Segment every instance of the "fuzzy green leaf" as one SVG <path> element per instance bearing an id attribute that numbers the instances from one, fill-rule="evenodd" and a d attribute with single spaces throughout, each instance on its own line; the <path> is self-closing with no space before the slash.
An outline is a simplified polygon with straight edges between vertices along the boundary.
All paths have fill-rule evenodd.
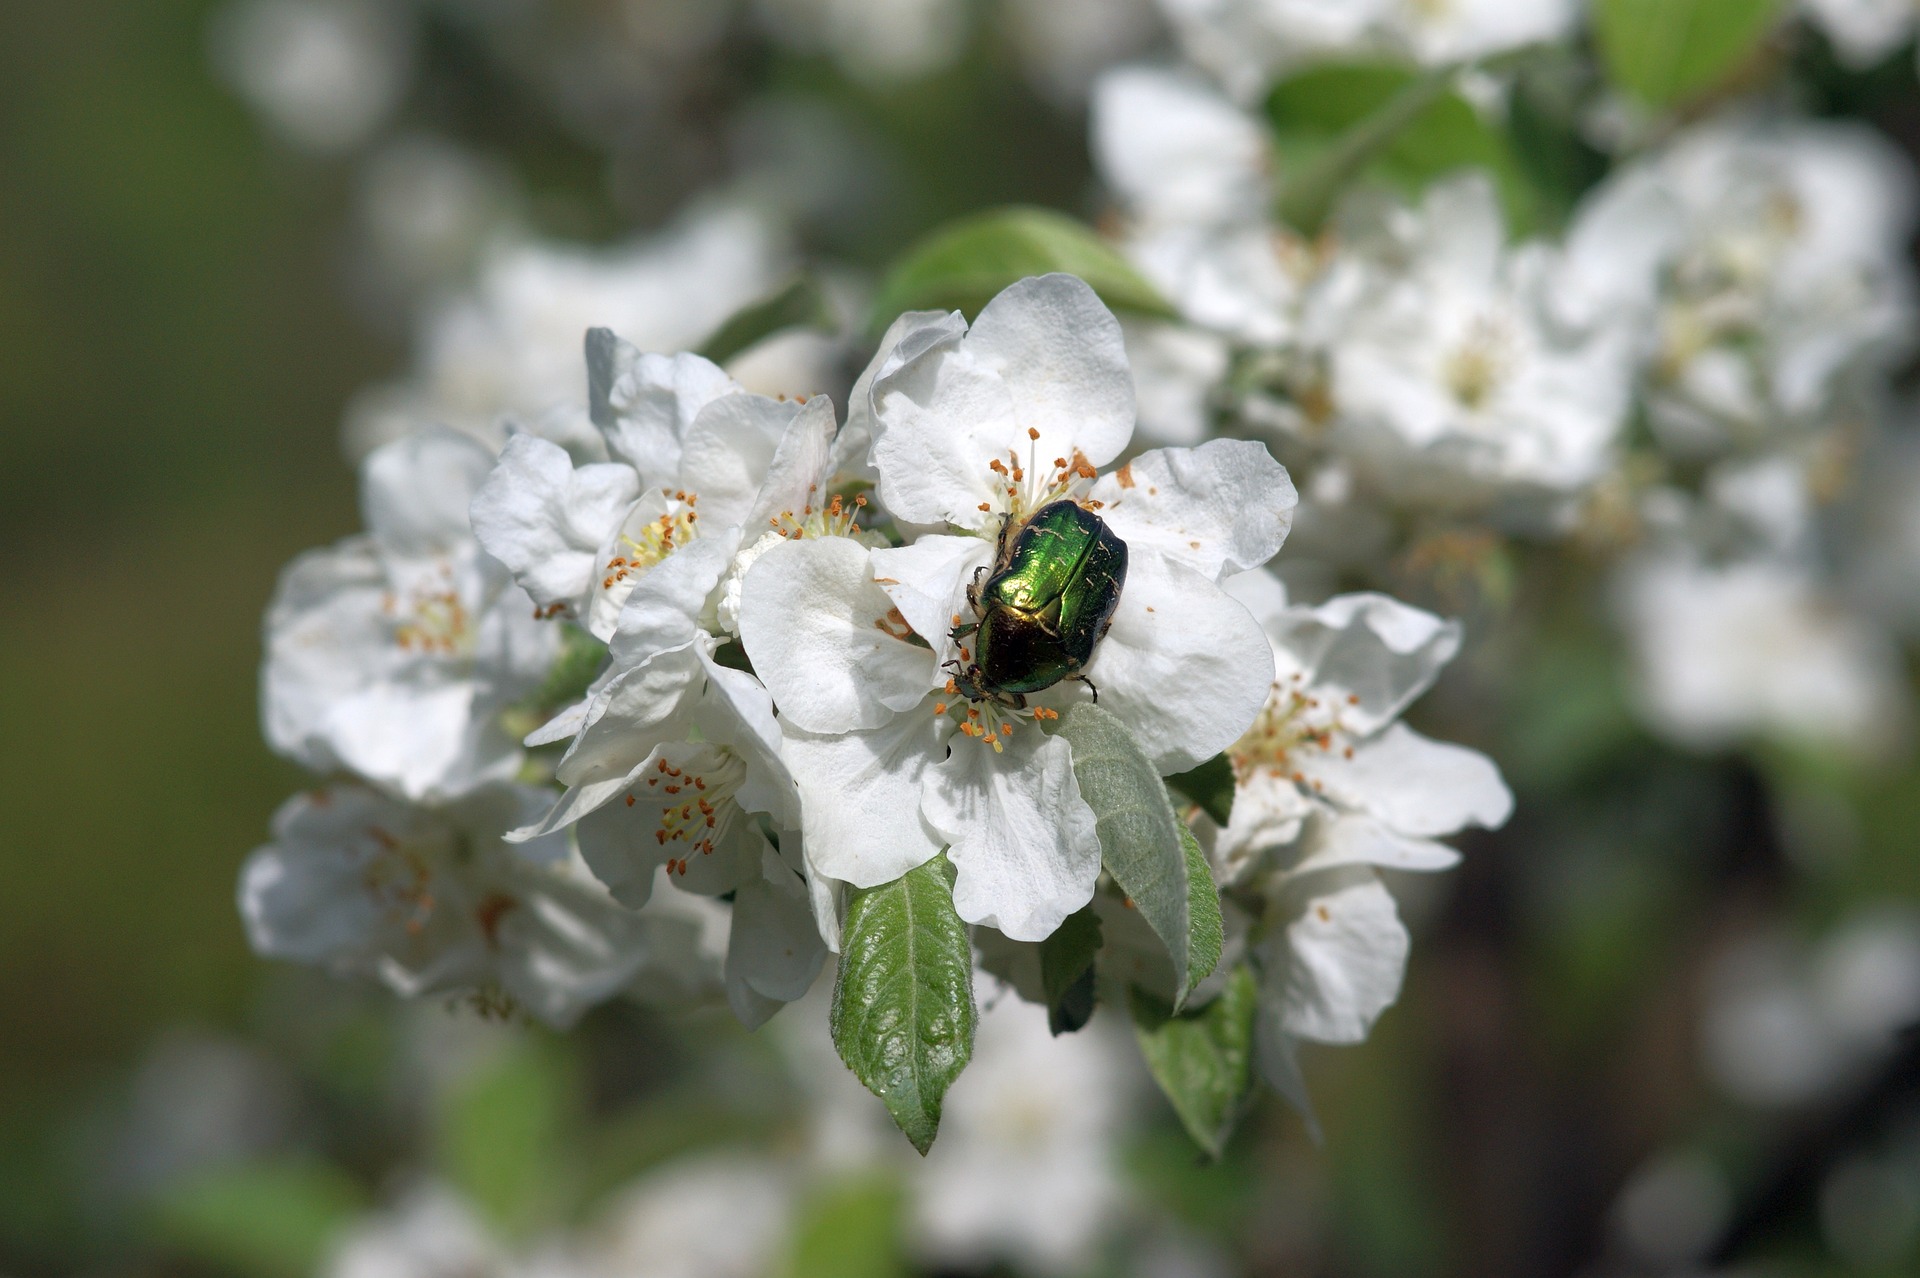
<path id="1" fill-rule="evenodd" d="M 1714 86 L 1755 50 L 1775 22 L 1779 0 L 1596 0 L 1593 16 L 1599 47 L 1610 78 L 1620 87 L 1651 106 L 1666 107 Z"/>
<path id="2" fill-rule="evenodd" d="M 1217 889 L 1204 853 L 1190 829 L 1182 821 L 1180 832 L 1188 882 L 1189 912 L 1190 964 L 1185 989 L 1187 995 L 1211 974 L 1221 955 L 1224 943 L 1224 921 Z"/>
<path id="3" fill-rule="evenodd" d="M 953 869 L 943 854 L 890 883 L 850 894 L 830 1021 L 835 1045 L 843 1061 L 882 1101 L 914 1146 L 925 1155 L 938 1131 L 943 1094 L 969 1061 L 977 1018 L 972 991 L 972 953 L 966 927 L 952 905 Z"/>
<path id="4" fill-rule="evenodd" d="M 1216 1159 L 1222 1153 L 1252 1082 L 1253 1033 L 1257 992 L 1251 969 L 1242 964 L 1233 971 L 1220 995 L 1206 1006 L 1184 1014 L 1175 1014 L 1154 998 L 1134 988 L 1129 998 L 1138 1041 L 1149 1069 L 1195 1142 Z"/>
<path id="5" fill-rule="evenodd" d="M 1054 1035 L 1076 1031 L 1084 1027 L 1093 1014 L 1095 990 L 1095 961 L 1102 942 L 1101 923 L 1090 905 L 1068 917 L 1049 937 L 1039 943 L 1041 976 L 1047 1003 L 1050 1029 Z"/>
<path id="6" fill-rule="evenodd" d="M 1058 212 L 1031 207 L 1011 207 L 984 212 L 941 227 L 907 250 L 887 274 L 872 309 L 870 327 L 877 333 L 904 311 L 961 309 L 971 320 L 994 295 L 1022 278 L 1061 271 L 1081 277 L 1110 308 L 1167 317 L 1174 313 L 1168 303 L 1126 260 L 1085 224 Z"/>
<path id="7" fill-rule="evenodd" d="M 835 323 L 833 312 L 818 284 L 811 276 L 802 274 L 776 292 L 744 307 L 725 320 L 698 349 L 698 353 L 717 364 L 721 364 L 777 333 L 794 328 L 831 329 Z"/>
<path id="8" fill-rule="evenodd" d="M 1224 827 L 1229 823 L 1236 786 L 1236 780 L 1230 760 L 1222 752 L 1192 770 L 1167 777 L 1167 784 L 1197 806 L 1218 825 Z"/>
<path id="9" fill-rule="evenodd" d="M 1156 769 L 1121 722 L 1094 702 L 1080 702 L 1063 714 L 1057 732 L 1071 744 L 1075 776 L 1082 797 L 1094 813 L 1104 867 L 1170 952 L 1173 961 L 1175 990 L 1190 991 L 1195 965 L 1188 861 L 1182 843 L 1182 827 Z"/>

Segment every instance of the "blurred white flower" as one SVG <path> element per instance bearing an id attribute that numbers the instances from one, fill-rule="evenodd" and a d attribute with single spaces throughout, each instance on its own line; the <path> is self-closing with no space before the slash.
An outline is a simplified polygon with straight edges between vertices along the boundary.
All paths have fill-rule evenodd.
<path id="1" fill-rule="evenodd" d="M 1751 935 L 1718 956 L 1707 977 L 1700 1034 L 1703 1062 L 1709 1077 L 1733 1098 L 1757 1106 L 1794 1106 L 1818 1100 L 1887 1057 L 1902 1034 L 1920 1022 L 1920 918 L 1907 903 L 1884 902 L 1860 907 L 1812 948 L 1774 933 Z"/>
<path id="2" fill-rule="evenodd" d="M 1334 420 L 1327 432 L 1328 446 L 1348 457 L 1381 489 L 1443 505 L 1469 504 L 1511 491 L 1575 492 L 1606 471 L 1629 408 L 1633 332 L 1617 319 L 1579 327 L 1549 323 L 1541 304 L 1557 288 L 1558 255 L 1541 243 L 1506 249 L 1504 220 L 1492 185 L 1483 175 L 1470 175 L 1431 187 L 1418 209 L 1390 209 L 1374 235 L 1351 246 L 1336 269 L 1354 272 L 1353 296 L 1331 345 L 1330 386 Z"/>
<path id="3" fill-rule="evenodd" d="M 1809 570 L 1791 562 L 1761 558 L 1709 566 L 1687 551 L 1651 551 L 1622 566 L 1617 587 L 1617 606 L 1633 657 L 1637 702 L 1650 727 L 1687 748 L 1711 750 L 1762 737 L 1841 751 L 1858 759 L 1882 758 L 1901 744 L 1907 728 L 1907 690 L 1895 649 L 1885 635 L 1865 619 L 1844 610 Z"/>
<path id="4" fill-rule="evenodd" d="M 1140 1091 L 1140 1073 L 1129 1057 L 1127 1042 L 1108 1021 L 1097 1020 L 1077 1033 L 1053 1037 L 1043 1009 L 1011 996 L 988 1001 L 981 1013 L 972 1062 L 945 1097 L 940 1140 L 912 1175 L 911 1243 L 917 1252 L 939 1267 L 979 1269 L 996 1260 L 1013 1262 L 1023 1273 L 1081 1274 L 1120 1222 L 1130 1201 L 1119 1163 L 1120 1146 Z"/>
<path id="5" fill-rule="evenodd" d="M 529 241 L 502 243 L 484 261 L 475 289 L 434 309 L 420 329 L 414 372 L 401 382 L 363 392 L 348 411 L 347 433 L 350 449 L 363 452 L 426 421 L 450 425 L 500 447 L 509 424 L 574 447 L 593 448 L 581 358 L 588 329 L 610 328 L 645 351 L 680 351 L 695 348 L 736 311 L 775 289 L 789 265 L 784 237 L 766 216 L 738 204 L 705 204 L 692 207 L 675 224 L 652 236 L 609 251 Z M 822 387 L 812 384 L 779 388 L 791 394 L 808 394 Z"/>
<path id="6" fill-rule="evenodd" d="M 470 270 L 484 246 L 514 219 L 517 202 L 513 178 L 503 165 L 476 154 L 452 140 L 422 133 L 394 139 L 369 156 L 359 176 L 357 217 L 367 256 L 354 264 L 369 290 L 378 290 L 382 300 L 411 300 L 412 295 L 448 286 Z"/>
<path id="7" fill-rule="evenodd" d="M 592 1273 L 614 1277 L 645 1274 L 647 1278 L 759 1278 L 775 1271 L 791 1231 L 795 1183 L 777 1162 L 740 1153 L 712 1152 L 677 1159 L 617 1192 L 588 1233 L 580 1253 Z"/>
<path id="8" fill-rule="evenodd" d="M 1318 61 L 1400 58 L 1435 67 L 1480 58 L 1568 35 L 1580 13 L 1575 0 L 1452 0 L 1448 4 L 1421 0 L 1159 0 L 1186 56 L 1215 76 L 1238 100 L 1251 100 L 1286 71 Z"/>
<path id="9" fill-rule="evenodd" d="M 516 774 L 524 753 L 501 723 L 501 712 L 539 687 L 558 653 L 555 630 L 535 620 L 533 603 L 481 550 L 468 528 L 467 506 L 493 463 L 491 452 L 467 436 L 431 430 L 395 441 L 368 456 L 362 464 L 362 503 L 367 532 L 301 556 L 285 569 L 267 616 L 262 691 L 265 732 L 271 746 L 318 773 L 345 769 L 381 787 L 412 799 L 445 798 Z"/>
<path id="10" fill-rule="evenodd" d="M 1851 372 L 1884 373 L 1912 341 L 1913 301 L 1904 262 L 1914 206 L 1910 168 L 1888 143 L 1859 125 L 1736 117 L 1713 120 L 1684 132 L 1656 153 L 1618 171 L 1582 204 L 1568 237 L 1566 276 L 1553 298 L 1562 315 L 1609 311 L 1644 314 L 1643 382 L 1652 424 L 1667 448 L 1693 454 L 1750 446 L 1828 423 Z"/>
<path id="11" fill-rule="evenodd" d="M 322 1271 L 326 1278 L 505 1278 L 515 1267 L 470 1206 L 451 1191 L 436 1185 L 417 1186 L 390 1210 L 368 1216 L 352 1225 L 335 1245 Z"/>
<path id="12" fill-rule="evenodd" d="M 213 55 L 220 71 L 275 132 L 297 146 L 319 152 L 344 152 L 367 140 L 393 112 L 406 88 L 411 71 L 411 31 L 405 7 L 362 0 L 243 0 L 219 13 L 213 28 Z"/>
<path id="13" fill-rule="evenodd" d="M 1865 69 L 1881 61 L 1913 38 L 1916 22 L 1920 17 L 1910 0 L 1800 0 L 1799 6 L 1809 19 L 1827 35 L 1844 63 L 1854 69 Z"/>
<path id="14" fill-rule="evenodd" d="M 697 938 L 681 920 L 639 917 L 612 901 L 570 851 L 563 835 L 509 846 L 500 833 L 538 817 L 551 800 L 543 790 L 509 785 L 490 787 L 438 808 L 409 803 L 346 783 L 295 796 L 275 815 L 274 841 L 254 851 L 242 869 L 239 908 L 257 953 L 324 967 L 338 974 L 376 978 L 406 998 L 432 993 L 475 993 L 484 999 L 502 995 L 548 1024 L 567 1026 L 590 1006 L 624 991 L 660 950 L 672 964 Z"/>

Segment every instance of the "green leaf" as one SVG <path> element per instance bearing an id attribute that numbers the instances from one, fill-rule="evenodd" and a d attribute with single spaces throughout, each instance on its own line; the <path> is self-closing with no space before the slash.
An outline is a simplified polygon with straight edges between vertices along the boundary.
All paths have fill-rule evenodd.
<path id="1" fill-rule="evenodd" d="M 1186 988 L 1187 995 L 1211 974 L 1221 955 L 1224 943 L 1224 920 L 1217 891 L 1205 854 L 1188 826 L 1182 821 L 1180 832 L 1188 882 L 1189 904 L 1190 967 Z"/>
<path id="2" fill-rule="evenodd" d="M 1229 823 L 1236 785 L 1235 775 L 1230 760 L 1222 752 L 1193 769 L 1166 778 L 1167 784 L 1197 806 L 1219 826 L 1224 827 Z"/>
<path id="3" fill-rule="evenodd" d="M 1532 225 L 1535 196 L 1504 132 L 1486 121 L 1452 88 L 1453 76 L 1447 67 L 1422 74 L 1390 64 L 1328 64 L 1302 71 L 1277 85 L 1266 100 L 1282 174 L 1277 210 L 1282 219 L 1306 233 L 1317 233 L 1346 187 L 1364 173 L 1414 194 L 1436 179 L 1469 167 L 1491 175 L 1511 221 L 1520 229 Z"/>
<path id="4" fill-rule="evenodd" d="M 1220 995 L 1203 1008 L 1176 1015 L 1161 1002 L 1135 988 L 1129 994 L 1138 1042 L 1149 1069 L 1192 1138 L 1213 1157 L 1219 1157 L 1239 1115 L 1242 1101 L 1251 1088 L 1256 986 L 1251 969 L 1244 964 L 1234 969 Z"/>
<path id="5" fill-rule="evenodd" d="M 173 1253 L 207 1267 L 256 1278 L 301 1278 L 318 1270 L 337 1232 L 366 1207 L 357 1185 L 343 1172 L 322 1164 L 289 1161 L 223 1168 L 198 1175 L 168 1187 L 153 1205 L 151 1223 L 162 1243 Z"/>
<path id="6" fill-rule="evenodd" d="M 861 1081 L 879 1097 L 917 1150 L 925 1155 L 937 1132 L 944 1093 L 970 1059 L 977 1017 L 972 992 L 972 953 L 966 927 L 952 906 L 953 869 L 943 854 L 890 883 L 850 894 L 830 1021 L 836 1050 Z"/>
<path id="7" fill-rule="evenodd" d="M 1063 271 L 1081 277 L 1113 309 L 1169 317 L 1174 313 L 1168 303 L 1126 260 L 1086 225 L 1061 213 L 1038 208 L 1012 207 L 987 211 L 946 225 L 908 249 L 889 271 L 872 308 L 870 326 L 877 333 L 904 311 L 961 309 L 971 320 L 997 292 L 1025 277 Z"/>
<path id="8" fill-rule="evenodd" d="M 1047 1004 L 1050 1030 L 1055 1035 L 1076 1031 L 1085 1026 L 1093 1014 L 1095 990 L 1095 963 L 1102 941 L 1100 920 L 1090 905 L 1068 917 L 1054 932 L 1039 944 L 1041 976 Z"/>
<path id="9" fill-rule="evenodd" d="M 831 1184 L 802 1207 L 787 1278 L 902 1278 L 908 1271 L 901 1239 L 905 1189 L 898 1175 L 876 1173 Z"/>
<path id="10" fill-rule="evenodd" d="M 1063 714 L 1057 732 L 1071 744 L 1075 775 L 1081 795 L 1094 813 L 1104 867 L 1166 947 L 1174 964 L 1174 986 L 1182 1002 L 1192 986 L 1195 969 L 1189 870 L 1182 839 L 1182 827 L 1156 769 L 1121 722 L 1094 702 L 1080 702 Z"/>
<path id="11" fill-rule="evenodd" d="M 437 1153 L 440 1172 L 472 1201 L 493 1225 L 509 1236 L 522 1236 L 559 1213 L 569 1185 L 564 1154 L 573 1117 L 572 1098 L 578 1093 L 568 1061 L 557 1045 L 530 1037 L 510 1045 L 448 1091 L 438 1114 Z"/>
<path id="12" fill-rule="evenodd" d="M 836 317 L 822 290 L 812 276 L 804 274 L 796 277 L 776 292 L 737 311 L 720 325 L 697 350 L 699 354 L 717 364 L 721 364 L 775 334 L 788 329 L 802 327 L 829 330 L 836 326 Z"/>
<path id="13" fill-rule="evenodd" d="M 1596 0 L 1593 16 L 1600 52 L 1611 79 L 1621 88 L 1650 105 L 1663 108 L 1712 87 L 1752 53 L 1771 28 L 1779 7 L 1778 0 Z"/>

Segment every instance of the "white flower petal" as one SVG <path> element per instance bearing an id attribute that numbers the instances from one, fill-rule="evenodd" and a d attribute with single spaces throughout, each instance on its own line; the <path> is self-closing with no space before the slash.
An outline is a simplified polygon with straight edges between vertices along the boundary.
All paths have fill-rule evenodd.
<path id="1" fill-rule="evenodd" d="M 1100 704 L 1122 720 L 1164 774 L 1191 769 L 1233 743 L 1250 726 L 1267 699 L 1273 676 L 1273 657 L 1266 636 L 1245 608 L 1193 568 L 1150 551 L 1129 555 L 1128 573 L 1109 632 L 1100 642 L 1085 674 L 1100 690 Z"/>
<path id="2" fill-rule="evenodd" d="M 1153 449 L 1097 481 L 1089 495 L 1102 503 L 1100 517 L 1133 548 L 1155 549 L 1215 579 L 1261 566 L 1277 552 L 1289 532 L 1297 495 L 1287 471 L 1258 442 L 1216 439 L 1195 448 Z"/>
<path id="3" fill-rule="evenodd" d="M 590 574 L 583 626 L 601 641 L 609 641 L 614 633 L 625 601 L 642 576 L 654 566 L 631 562 L 636 553 L 635 547 L 644 541 L 649 527 L 667 517 L 673 504 L 665 493 L 657 487 L 648 487 L 641 492 L 600 546 L 594 572 Z"/>
<path id="4" fill-rule="evenodd" d="M 898 711 L 917 705 L 933 682 L 933 654 L 885 629 L 893 603 L 872 578 L 868 547 L 847 537 L 804 538 L 771 548 L 757 560 L 743 582 L 740 609 L 741 638 L 755 670 L 772 694 L 782 716 L 808 732 L 834 732 L 882 726 Z"/>
<path id="5" fill-rule="evenodd" d="M 1311 825 L 1292 873 L 1306 874 L 1339 866 L 1365 865 L 1407 871 L 1438 871 L 1452 868 L 1460 861 L 1460 854 L 1449 846 L 1426 839 L 1411 838 L 1367 816 L 1356 814 L 1337 814 L 1323 811 Z"/>
<path id="6" fill-rule="evenodd" d="M 716 527 L 740 523 L 748 516 L 782 438 L 802 408 L 799 403 L 739 391 L 716 399 L 703 407 L 688 429 L 684 441 L 677 487 L 697 496 L 700 519 Z"/>
<path id="7" fill-rule="evenodd" d="M 1338 699 L 1357 698 L 1341 710 L 1341 721 L 1350 731 L 1365 736 L 1398 717 L 1411 702 L 1425 692 L 1460 648 L 1461 626 L 1378 593 L 1354 593 L 1336 597 L 1315 608 L 1288 608 L 1264 619 L 1285 675 L 1289 666 L 1303 674 L 1304 682 L 1318 694 Z M 1251 576 L 1233 579 L 1228 589 L 1238 597 L 1250 589 Z"/>
<path id="8" fill-rule="evenodd" d="M 881 503 L 899 519 L 932 526 L 945 522 L 969 529 L 983 528 L 1005 504 L 1005 491 L 987 464 L 1013 446 L 1017 432 L 1015 407 L 1009 388 L 995 372 L 980 365 L 961 337 L 937 328 L 942 339 L 873 382 L 871 396 L 875 437 L 871 452 Z"/>
<path id="9" fill-rule="evenodd" d="M 1269 143 L 1266 131 L 1197 75 L 1131 66 L 1107 73 L 1096 85 L 1091 105 L 1093 151 L 1102 175 L 1139 217 L 1205 223 L 1263 215 L 1269 179 L 1267 172 Z"/>
<path id="10" fill-rule="evenodd" d="M 685 739 L 692 720 L 693 700 L 707 671 L 701 654 L 694 646 L 662 652 L 612 679 L 588 712 L 587 722 L 555 769 L 556 779 L 574 789 L 603 782 L 623 785 L 637 761 L 662 740 Z"/>
<path id="11" fill-rule="evenodd" d="M 834 470 L 876 480 L 868 455 L 876 432 L 871 391 L 875 382 L 938 343 L 958 339 L 966 331 L 966 321 L 960 312 L 918 311 L 903 313 L 890 324 L 870 362 L 857 379 L 849 395 L 847 419 L 834 443 Z"/>
<path id="12" fill-rule="evenodd" d="M 1092 811 L 1080 797 L 1067 742 L 1029 727 L 1005 738 L 1002 752 L 957 736 L 949 757 L 928 771 L 920 805 L 927 820 L 950 844 L 949 855 L 957 871 L 953 900 L 960 917 L 971 923 L 993 926 L 1014 940 L 1039 941 L 1051 934 L 1065 917 L 1089 902 L 1100 870 L 1100 848 Z"/>
<path id="13" fill-rule="evenodd" d="M 832 478 L 832 457 L 835 446 L 835 418 L 832 400 L 824 394 L 812 396 L 794 415 L 763 472 L 764 477 L 749 509 L 743 517 L 743 537 L 748 543 L 769 529 L 773 521 L 789 510 L 799 515 L 809 504 L 817 508 L 825 504 L 824 484 Z"/>
<path id="14" fill-rule="evenodd" d="M 378 448 L 362 462 L 362 510 L 367 528 L 386 554 L 409 557 L 427 557 L 458 552 L 470 542 L 468 508 L 494 465 L 491 451 L 472 437 L 438 426 Z"/>
<path id="15" fill-rule="evenodd" d="M 605 408 L 596 417 L 612 456 L 633 466 L 646 486 L 674 486 L 680 469 L 682 444 L 695 418 L 710 402 L 740 389 L 721 369 L 698 355 L 683 353 L 671 355 L 643 354 L 621 342 L 618 374 L 608 391 Z"/>
<path id="16" fill-rule="evenodd" d="M 871 558 L 874 580 L 886 593 L 915 632 L 928 641 L 935 653 L 937 680 L 939 666 L 957 656 L 950 635 L 955 615 L 968 616 L 966 593 L 978 569 L 990 564 L 996 551 L 993 543 L 981 537 L 927 534 L 902 547 L 875 549 Z"/>
<path id="17" fill-rule="evenodd" d="M 1019 280 L 988 302 L 974 322 L 965 342 L 968 351 L 981 365 L 997 373 L 1012 397 L 1015 435 L 998 442 L 1001 450 L 1013 446 L 1027 456 L 1029 430 L 1038 430 L 1037 455 L 1044 462 L 1056 456 L 1071 458 L 1077 450 L 1096 468 L 1118 456 L 1130 440 L 1134 423 L 1133 387 L 1119 323 L 1089 285 L 1073 275 L 1053 274 Z M 982 439 L 993 454 L 993 441 Z"/>
<path id="18" fill-rule="evenodd" d="M 823 966 L 827 950 L 817 930 L 804 883 L 769 848 L 764 851 L 756 874 L 740 887 L 735 898 L 726 967 L 728 986 L 739 982 L 761 996 L 786 1004 L 806 995 Z"/>
<path id="19" fill-rule="evenodd" d="M 670 860 L 686 861 L 687 873 L 669 876 L 677 888 L 714 897 L 734 889 L 757 873 L 766 843 L 752 819 L 730 800 L 715 806 L 710 828 L 697 809 L 689 816 L 683 816 L 693 793 L 690 786 L 666 795 L 660 782 L 674 775 L 660 771 L 662 762 L 684 775 L 718 768 L 720 752 L 703 743 L 681 741 L 659 745 L 633 770 L 619 796 L 580 817 L 575 830 L 581 856 L 595 877 L 621 905 L 638 910 L 650 899 L 656 871 Z"/>
<path id="20" fill-rule="evenodd" d="M 1364 1040 L 1375 1019 L 1398 997 L 1410 943 L 1391 896 L 1370 869 L 1333 870 L 1296 886 L 1291 897 L 1295 912 L 1287 927 L 1259 946 L 1263 1000 L 1275 1003 L 1282 1029 L 1296 1037 L 1324 1043 L 1356 1043 Z"/>
<path id="21" fill-rule="evenodd" d="M 1260 854 L 1290 845 L 1300 836 L 1305 821 L 1314 810 L 1314 803 L 1301 794 L 1299 787 L 1289 779 L 1260 768 L 1236 787 L 1228 826 L 1212 828 L 1211 847 L 1215 867 L 1225 881 L 1237 883 L 1245 880 L 1262 859 Z"/>
<path id="22" fill-rule="evenodd" d="M 563 603 L 580 606 L 601 564 L 600 551 L 638 496 L 638 478 L 630 467 L 618 464 L 591 464 L 576 468 L 564 449 L 535 435 L 518 435 L 511 439 L 471 505 L 472 532 L 486 552 L 505 565 L 538 606 Z"/>
<path id="23" fill-rule="evenodd" d="M 787 721 L 783 756 L 801 793 L 806 854 L 811 867 L 822 875 L 864 888 L 892 881 L 940 852 L 943 841 L 921 816 L 922 779 L 933 761 L 945 755 L 944 731 L 929 707 L 895 716 L 877 729 L 815 736 Z"/>
<path id="24" fill-rule="evenodd" d="M 1054 457 L 1073 459 L 1077 452 L 1096 467 L 1117 456 L 1131 437 L 1134 411 L 1132 381 L 1118 323 L 1085 283 L 1072 276 L 1051 275 L 1020 280 L 989 302 L 964 338 L 947 328 L 925 327 L 928 340 L 908 359 L 906 338 L 889 362 L 895 366 L 871 382 L 871 399 L 876 436 L 871 455 L 883 503 L 900 519 L 921 524 L 947 523 L 979 530 L 1007 507 L 1007 493 L 987 464 L 1011 454 L 1044 470 Z"/>
<path id="25" fill-rule="evenodd" d="M 1419 837 L 1452 834 L 1470 825 L 1497 829 L 1512 812 L 1513 798 L 1492 761 L 1475 750 L 1426 738 L 1399 723 L 1392 723 L 1377 736 L 1355 743 L 1351 759 L 1341 751 L 1300 751 L 1295 763 L 1317 791 L 1335 805 L 1371 815 L 1397 833 Z"/>
<path id="26" fill-rule="evenodd" d="M 640 575 L 625 598 L 609 641 L 609 653 L 617 665 L 635 664 L 663 651 L 686 646 L 705 633 L 704 621 L 710 600 L 730 566 L 738 545 L 739 529 L 729 528 L 695 538 Z"/>

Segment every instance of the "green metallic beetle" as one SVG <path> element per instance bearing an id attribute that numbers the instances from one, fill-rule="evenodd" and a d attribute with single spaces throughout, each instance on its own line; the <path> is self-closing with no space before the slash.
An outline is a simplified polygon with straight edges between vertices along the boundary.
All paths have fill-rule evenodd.
<path id="1" fill-rule="evenodd" d="M 974 641 L 968 664 L 946 662 L 958 690 L 972 700 L 990 700 L 1024 709 L 1026 696 L 1072 678 L 1099 692 L 1082 672 L 1111 623 L 1127 573 L 1127 546 L 1097 515 L 1068 499 L 1043 506 L 1009 539 L 1012 524 L 1003 525 L 996 561 L 983 584 L 979 569 L 967 595 L 977 620 L 949 632 L 956 643 L 970 637 Z"/>

